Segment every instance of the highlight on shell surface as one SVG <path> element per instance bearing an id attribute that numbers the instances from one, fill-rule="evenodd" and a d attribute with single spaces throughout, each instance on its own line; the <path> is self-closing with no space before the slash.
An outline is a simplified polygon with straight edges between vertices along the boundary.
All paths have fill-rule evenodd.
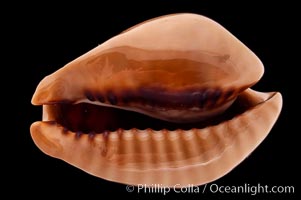
<path id="1" fill-rule="evenodd" d="M 277 119 L 282 108 L 282 98 L 280 92 L 257 92 L 250 88 L 262 78 L 264 68 L 259 58 L 239 40 L 218 23 L 206 17 L 195 14 L 184 13 L 159 17 L 139 24 L 110 39 L 46 77 L 39 83 L 32 98 L 32 104 L 44 107 L 42 121 L 34 122 L 30 128 L 32 139 L 40 150 L 49 155 L 62 160 L 90 174 L 108 180 L 125 184 L 137 185 L 142 183 L 147 185 L 160 184 L 167 186 L 178 184 L 182 186 L 191 184 L 200 185 L 213 181 L 225 175 L 246 158 L 267 136 Z"/>

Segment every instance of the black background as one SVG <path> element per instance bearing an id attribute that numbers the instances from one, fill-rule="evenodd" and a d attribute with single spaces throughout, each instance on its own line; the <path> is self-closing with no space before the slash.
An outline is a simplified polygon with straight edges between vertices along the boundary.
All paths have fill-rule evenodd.
<path id="1" fill-rule="evenodd" d="M 5 68 L 8 72 L 3 73 L 3 81 L 6 73 L 9 81 L 5 80 L 3 87 L 9 97 L 5 104 L 10 111 L 7 115 L 8 122 L 3 123 L 3 127 L 8 127 L 9 138 L 2 141 L 4 147 L 8 145 L 2 156 L 7 160 L 3 166 L 8 169 L 3 172 L 10 177 L 6 184 L 10 187 L 19 188 L 27 187 L 26 191 L 21 195 L 35 197 L 39 197 L 36 191 L 40 191 L 46 195 L 75 197 L 79 195 L 90 195 L 99 198 L 104 198 L 101 193 L 121 193 L 125 195 L 135 195 L 126 191 L 125 185 L 114 183 L 91 176 L 64 162 L 45 155 L 36 147 L 30 137 L 29 128 L 31 123 L 41 119 L 41 108 L 32 106 L 30 101 L 36 86 L 42 78 L 58 69 L 67 63 L 129 27 L 148 19 L 167 14 L 183 12 L 190 12 L 204 15 L 218 22 L 231 32 L 252 50 L 261 59 L 265 66 L 265 74 L 258 84 L 252 88 L 261 91 L 279 91 L 283 94 L 284 105 L 280 117 L 267 138 L 252 154 L 231 172 L 213 183 L 221 185 L 242 185 L 246 183 L 255 185 L 259 183 L 263 185 L 295 185 L 295 193 L 298 193 L 296 162 L 298 158 L 296 131 L 291 130 L 293 117 L 289 111 L 293 104 L 289 103 L 292 97 L 289 91 L 293 91 L 288 84 L 290 77 L 290 69 L 293 65 L 289 61 L 294 29 L 292 23 L 294 13 L 292 11 L 293 6 L 284 3 L 265 5 L 253 1 L 231 4 L 226 4 L 191 1 L 165 1 L 148 3 L 143 1 L 139 3 L 125 2 L 121 4 L 116 2 L 103 2 L 87 5 L 73 3 L 68 5 L 34 4 L 19 4 L 8 6 L 11 11 L 4 19 L 4 43 L 7 44 L 5 58 L 8 62 Z M 214 194 L 194 194 L 200 199 L 210 196 L 220 199 L 232 195 Z M 274 198 L 287 198 L 296 196 L 292 194 L 278 194 L 268 196 Z M 257 199 L 263 195 L 256 195 Z"/>

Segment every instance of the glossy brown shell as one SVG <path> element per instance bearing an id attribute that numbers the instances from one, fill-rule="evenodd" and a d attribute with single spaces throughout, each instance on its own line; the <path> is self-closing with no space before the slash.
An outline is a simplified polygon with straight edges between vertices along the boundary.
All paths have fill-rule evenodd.
<path id="1" fill-rule="evenodd" d="M 75 102 L 83 100 L 89 96 L 96 99 L 100 94 L 109 104 L 110 92 L 117 97 L 123 98 L 126 93 L 133 93 L 142 96 L 140 89 L 150 90 L 155 92 L 166 91 L 173 93 L 182 93 L 196 91 L 209 88 L 218 89 L 225 95 L 230 92 L 232 97 L 254 84 L 260 79 L 263 73 L 263 65 L 256 55 L 224 28 L 215 22 L 203 16 L 192 14 L 180 14 L 161 17 L 149 21 L 118 35 L 71 62 L 64 67 L 47 77 L 39 84 L 31 102 L 35 105 L 39 105 L 52 102 L 69 101 Z"/>
<path id="2" fill-rule="evenodd" d="M 192 14 L 178 14 L 157 18 L 138 25 L 116 36 L 68 64 L 59 70 L 43 79 L 37 88 L 32 100 L 33 105 L 43 105 L 43 122 L 34 122 L 30 129 L 32 137 L 35 143 L 44 153 L 63 160 L 93 175 L 109 180 L 133 185 L 144 184 L 162 184 L 162 186 L 173 186 L 177 184 L 184 186 L 189 184 L 200 185 L 214 180 L 224 175 L 237 165 L 257 147 L 270 131 L 280 112 L 282 104 L 282 99 L 280 93 L 261 93 L 248 89 L 260 79 L 263 73 L 263 66 L 259 59 L 250 50 L 219 24 L 203 16 Z M 151 129 L 141 130 L 133 128 L 129 130 L 118 129 L 107 134 L 96 134 L 92 137 L 84 134 L 78 135 L 53 121 L 55 117 L 50 104 L 87 102 L 92 103 L 99 102 L 103 105 L 144 109 L 145 113 L 158 112 L 157 107 L 169 109 L 178 109 L 178 102 L 182 102 L 196 92 L 207 91 L 219 91 L 219 97 L 214 104 L 220 106 L 235 100 L 247 105 L 248 109 L 231 119 L 201 129 L 195 128 L 188 130 L 177 130 L 171 131 L 164 129 L 157 132 Z M 181 107 L 181 111 L 191 113 L 190 109 L 196 107 L 193 100 Z M 176 98 L 175 103 L 170 105 L 159 97 L 164 95 Z M 154 97 L 159 104 L 149 109 L 148 99 Z M 212 107 L 212 103 L 207 102 L 203 105 L 202 110 Z M 150 91 L 152 95 L 145 95 L 145 90 Z"/>

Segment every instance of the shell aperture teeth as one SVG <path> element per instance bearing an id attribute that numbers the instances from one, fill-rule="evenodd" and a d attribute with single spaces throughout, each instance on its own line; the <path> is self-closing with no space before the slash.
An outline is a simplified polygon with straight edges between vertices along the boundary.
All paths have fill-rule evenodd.
<path id="1" fill-rule="evenodd" d="M 143 88 L 136 90 L 125 90 L 121 92 L 114 92 L 110 90 L 101 94 L 92 90 L 85 90 L 85 99 L 74 102 L 77 103 L 88 103 L 108 107 L 112 107 L 137 112 L 157 119 L 178 123 L 188 123 L 202 121 L 224 112 L 234 101 L 238 93 L 244 90 L 242 89 L 238 90 L 232 89 L 223 90 L 222 88 L 189 89 L 177 91 L 169 90 L 161 88 Z"/>
<path id="2" fill-rule="evenodd" d="M 84 133 L 91 134 L 96 134 L 110 132 L 120 129 L 126 130 L 135 129 L 145 130 L 146 129 L 161 130 L 165 129 L 170 130 L 174 130 L 178 129 L 189 130 L 195 128 L 203 128 L 217 124 L 235 117 L 251 108 L 257 104 L 262 103 L 258 101 L 250 103 L 243 98 L 244 94 L 243 92 L 226 111 L 216 116 L 204 120 L 200 120 L 195 122 L 183 123 L 170 122 L 145 115 L 140 113 L 113 107 L 97 105 L 85 102 L 74 104 L 59 103 L 48 105 L 43 105 L 44 121 L 54 121 L 69 130 L 76 133 L 78 136 Z"/>

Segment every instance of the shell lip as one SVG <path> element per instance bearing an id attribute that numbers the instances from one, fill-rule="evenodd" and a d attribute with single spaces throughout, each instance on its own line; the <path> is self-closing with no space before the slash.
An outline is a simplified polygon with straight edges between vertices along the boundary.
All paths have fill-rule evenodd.
<path id="1" fill-rule="evenodd" d="M 122 131 L 118 130 L 109 135 L 109 132 L 105 132 L 101 135 L 90 134 L 88 135 L 70 131 L 65 128 L 56 122 L 50 120 L 49 116 L 43 116 L 44 122 L 36 122 L 32 124 L 30 129 L 32 137 L 37 146 L 45 153 L 51 156 L 62 159 L 76 166 L 93 175 L 110 180 L 134 185 L 142 180 L 133 181 L 132 179 L 127 179 L 126 175 L 133 174 L 135 178 L 139 172 L 139 178 L 151 172 L 155 172 L 151 176 L 156 176 L 156 180 L 161 180 L 165 173 L 169 173 L 169 177 L 173 177 L 180 172 L 186 176 L 191 174 L 187 180 L 179 179 L 167 179 L 166 185 L 174 185 L 175 181 L 184 181 L 186 183 L 195 183 L 198 185 L 213 181 L 227 173 L 243 160 L 264 138 L 268 133 L 280 112 L 282 104 L 281 94 L 277 92 L 262 93 L 248 89 L 238 97 L 241 106 L 247 107 L 241 115 L 235 116 L 235 119 L 228 122 L 223 122 L 213 129 L 217 130 L 221 126 L 225 125 L 227 126 L 237 124 L 237 121 L 244 121 L 251 115 L 257 119 L 253 124 L 265 133 L 259 133 L 251 131 L 252 135 L 256 135 L 253 142 L 248 140 L 242 145 L 233 145 L 225 150 L 225 155 L 204 165 L 202 164 L 180 166 L 176 168 L 149 168 L 145 170 L 144 164 L 138 164 L 129 170 L 127 163 L 123 167 L 123 162 L 119 165 L 118 160 L 114 160 L 110 151 L 103 151 L 101 156 L 97 155 L 97 159 L 101 164 L 97 165 L 97 168 L 91 171 L 90 164 L 88 167 L 84 161 L 78 166 L 71 155 L 75 153 L 73 152 L 70 154 L 66 153 L 68 142 L 73 145 L 82 145 L 86 144 L 88 152 L 84 151 L 85 155 L 91 155 L 90 151 L 95 141 L 100 141 L 103 146 L 107 147 L 111 150 L 118 142 L 117 138 L 121 138 L 128 142 L 127 137 L 130 135 L 133 140 L 129 143 L 130 147 L 133 141 L 138 142 L 144 141 L 143 137 L 147 138 L 152 137 L 156 143 L 160 143 L 165 134 L 169 134 L 169 138 L 173 138 L 175 132 L 182 136 L 177 139 L 189 139 L 191 131 L 172 131 L 164 130 L 157 132 L 149 129 L 145 131 L 141 131 L 133 129 L 129 131 Z M 113 177 L 109 175 L 105 171 L 97 169 L 109 169 L 119 174 Z M 263 119 L 268 119 L 262 128 L 256 124 Z M 208 177 L 203 177 L 203 174 L 212 172 L 211 167 L 217 170 Z M 268 111 L 264 108 L 275 111 L 273 115 L 261 112 Z M 199 136 L 207 137 L 208 129 Z M 44 113 L 51 114 L 45 104 Z M 239 157 L 233 156 L 233 153 L 241 152 Z M 203 130 L 191 130 L 200 134 Z M 242 142 L 241 137 L 237 137 L 237 142 Z M 151 178 L 146 184 L 153 183 Z M 82 148 L 71 148 L 71 151 Z M 125 179 L 120 180 L 120 177 L 125 177 Z M 195 175 L 198 171 L 200 176 Z M 194 177 L 201 178 L 196 180 Z M 210 166 L 210 171 L 207 170 Z M 236 126 L 233 128 L 240 128 Z M 243 130 L 244 128 L 238 129 Z M 240 133 L 240 131 L 235 132 Z"/>
<path id="2" fill-rule="evenodd" d="M 43 122 L 48 122 L 61 125 L 66 130 L 80 134 L 83 133 L 91 134 L 100 133 L 102 134 L 116 131 L 120 129 L 127 130 L 138 129 L 143 130 L 147 129 L 158 130 L 167 130 L 171 131 L 180 129 L 185 130 L 196 129 L 201 129 L 209 126 L 213 126 L 224 122 L 238 116 L 243 113 L 267 101 L 277 94 L 277 92 L 263 93 L 252 91 L 253 95 L 249 95 L 251 89 L 247 89 L 246 91 L 240 94 L 232 105 L 222 114 L 205 121 L 180 124 L 182 123 L 174 123 L 152 118 L 141 114 L 130 111 L 122 110 L 110 107 L 105 107 L 87 103 L 71 104 L 65 102 L 63 103 L 51 103 L 43 106 Z"/>

